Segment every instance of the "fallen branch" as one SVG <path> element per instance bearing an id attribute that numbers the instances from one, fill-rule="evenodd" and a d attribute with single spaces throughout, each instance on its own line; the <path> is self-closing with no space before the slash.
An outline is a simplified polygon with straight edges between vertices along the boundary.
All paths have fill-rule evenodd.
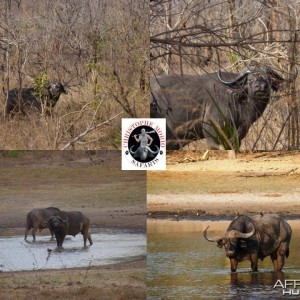
<path id="1" fill-rule="evenodd" d="M 72 141 L 71 141 L 62 147 L 61 150 L 65 150 L 73 144 L 77 142 L 80 139 L 96 129 L 104 125 L 106 125 L 114 119 L 118 117 L 119 116 L 125 112 L 121 112 L 107 120 L 106 121 L 96 125 L 91 125 L 83 132 L 79 134 L 79 135 L 72 139 Z"/>
<path id="2" fill-rule="evenodd" d="M 297 167 L 286 172 L 265 172 L 261 173 L 255 172 L 249 172 L 242 174 L 241 174 L 237 177 L 260 177 L 277 176 L 284 176 L 289 175 L 299 169 Z"/>

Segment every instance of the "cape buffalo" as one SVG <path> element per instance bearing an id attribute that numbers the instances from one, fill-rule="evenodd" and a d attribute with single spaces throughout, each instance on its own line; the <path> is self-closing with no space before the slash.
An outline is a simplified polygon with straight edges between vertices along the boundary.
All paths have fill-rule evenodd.
<path id="1" fill-rule="evenodd" d="M 258 259 L 263 260 L 265 257 L 270 256 L 274 267 L 274 271 L 281 271 L 285 262 L 285 258 L 289 256 L 289 247 L 292 231 L 288 223 L 276 214 L 261 214 L 259 215 L 242 215 L 235 218 L 230 224 L 226 232 L 222 234 L 212 237 L 207 237 L 207 232 L 208 226 L 203 233 L 205 239 L 211 242 L 217 242 L 218 247 L 222 248 L 224 246 L 227 256 L 230 260 L 231 267 L 231 271 L 235 272 L 239 262 L 250 259 L 252 271 L 257 271 L 258 267 Z"/>
<path id="2" fill-rule="evenodd" d="M 61 211 L 57 208 L 53 207 L 47 207 L 49 208 L 39 209 L 33 209 L 27 214 L 26 225 L 25 235 L 25 239 L 26 241 L 29 232 L 32 228 L 32 231 L 33 241 L 37 240 L 35 236 L 38 229 L 41 230 L 47 228 L 49 228 L 52 238 L 54 234 L 47 224 L 43 223 L 43 219 L 47 219 L 55 214 L 59 213 Z"/>
<path id="3" fill-rule="evenodd" d="M 150 79 L 151 90 L 150 113 L 151 118 L 166 118 L 167 128 L 167 149 L 172 150 L 179 149 L 193 140 L 206 138 L 209 149 L 221 149 L 221 138 L 226 138 L 229 143 L 227 148 L 232 149 L 234 144 L 240 145 L 241 140 L 245 137 L 250 127 L 263 113 L 270 100 L 271 91 L 277 91 L 281 83 L 287 80 L 269 67 L 263 67 L 259 68 L 254 66 L 246 69 L 239 74 L 229 73 L 222 74 L 221 72 L 201 75 L 166 75 Z M 297 75 L 297 68 L 288 80 L 290 81 L 295 79 Z M 224 135 L 225 130 L 229 133 Z"/>
<path id="4" fill-rule="evenodd" d="M 43 91 L 40 91 L 42 95 L 41 96 L 36 88 L 30 88 L 14 89 L 9 91 L 6 106 L 6 115 L 12 115 L 17 112 L 21 112 L 22 114 L 26 114 L 32 110 L 35 110 L 41 113 L 45 112 L 46 114 L 50 113 L 58 101 L 62 93 L 67 94 L 65 87 L 61 82 L 55 81 L 50 83 L 45 86 Z"/>
<path id="5" fill-rule="evenodd" d="M 75 237 L 78 233 L 82 233 L 84 241 L 84 247 L 88 238 L 90 245 L 93 244 L 89 230 L 90 220 L 85 215 L 78 211 L 73 211 L 69 212 L 61 211 L 61 212 L 51 217 L 46 220 L 43 220 L 44 224 L 47 224 L 54 233 L 56 238 L 57 244 L 58 247 L 62 247 L 66 235 L 71 235 Z"/>

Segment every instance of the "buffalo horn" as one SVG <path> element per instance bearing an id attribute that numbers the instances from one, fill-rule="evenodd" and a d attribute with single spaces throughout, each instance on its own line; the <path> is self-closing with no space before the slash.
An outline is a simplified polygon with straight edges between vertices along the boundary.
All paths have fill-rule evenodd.
<path id="1" fill-rule="evenodd" d="M 61 217 L 57 216 L 52 216 L 46 221 L 43 220 L 43 223 L 48 224 L 46 223 L 50 223 L 49 222 L 53 217 L 57 217 L 58 218 L 63 222 L 64 222 L 64 223 L 68 221 L 68 217 L 67 216 L 65 220 L 64 221 Z"/>
<path id="2" fill-rule="evenodd" d="M 46 221 L 42 220 L 44 221 L 42 222 L 46 224 L 49 223 L 49 221 L 54 217 L 52 216 Z"/>
<path id="3" fill-rule="evenodd" d="M 209 227 L 209 226 L 204 230 L 203 235 L 206 240 L 210 242 L 217 242 L 224 238 L 224 235 L 220 236 L 216 236 L 212 238 L 207 236 L 207 231 Z"/>
<path id="4" fill-rule="evenodd" d="M 58 218 L 63 222 L 65 222 L 64 223 L 68 221 L 68 217 L 66 215 L 66 219 L 64 220 L 60 217 L 58 215 L 57 218 Z"/>
<path id="5" fill-rule="evenodd" d="M 130 153 L 133 155 L 137 153 L 135 152 L 137 152 L 139 148 L 135 151 L 132 151 L 132 148 L 135 146 L 133 145 L 130 149 Z"/>
<path id="6" fill-rule="evenodd" d="M 268 73 L 274 78 L 275 78 L 280 81 L 286 81 L 290 82 L 296 79 L 297 75 L 298 75 L 298 71 L 296 67 L 294 67 L 293 73 L 291 73 L 289 78 L 287 79 L 286 79 L 281 76 L 275 71 L 272 69 L 268 67 L 267 70 Z"/>
<path id="7" fill-rule="evenodd" d="M 151 152 L 153 154 L 157 154 L 159 151 L 159 149 L 157 145 L 154 146 L 157 148 L 157 151 L 154 151 L 149 148 L 151 147 L 148 148 L 149 152 Z"/>
<path id="8" fill-rule="evenodd" d="M 243 72 L 233 79 L 231 80 L 224 80 L 222 77 L 220 69 L 218 72 L 218 78 L 223 84 L 232 88 L 235 88 L 240 87 L 240 83 L 252 72 L 252 68 L 250 68 L 243 71 Z"/>
<path id="9" fill-rule="evenodd" d="M 247 233 L 242 233 L 238 231 L 234 230 L 227 231 L 225 234 L 225 237 L 230 238 L 242 238 L 246 239 L 251 237 L 255 233 L 255 229 L 253 225 L 251 223 L 252 228 L 251 232 Z"/>

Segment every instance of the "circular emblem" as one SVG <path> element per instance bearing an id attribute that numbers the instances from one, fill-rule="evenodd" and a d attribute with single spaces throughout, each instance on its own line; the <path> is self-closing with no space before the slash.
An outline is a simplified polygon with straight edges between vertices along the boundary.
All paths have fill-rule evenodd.
<path id="1" fill-rule="evenodd" d="M 165 119 L 135 118 L 128 119 L 124 118 L 122 121 L 122 170 L 164 170 L 166 167 L 166 130 Z"/>
<path id="2" fill-rule="evenodd" d="M 135 160 L 139 162 L 146 163 L 152 161 L 160 152 L 160 141 L 158 133 L 150 126 L 139 126 L 133 130 L 128 140 L 128 148 L 131 155 Z"/>

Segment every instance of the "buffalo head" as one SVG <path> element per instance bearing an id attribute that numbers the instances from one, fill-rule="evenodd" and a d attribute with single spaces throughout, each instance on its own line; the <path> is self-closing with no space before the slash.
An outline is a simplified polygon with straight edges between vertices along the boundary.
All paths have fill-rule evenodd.
<path id="1" fill-rule="evenodd" d="M 236 230 L 234 230 L 226 231 L 223 235 L 219 235 L 214 237 L 208 237 L 207 235 L 207 231 L 209 227 L 209 226 L 204 230 L 203 234 L 205 239 L 210 242 L 217 242 L 217 245 L 220 249 L 224 246 L 226 253 L 227 257 L 234 257 L 239 246 L 240 247 L 242 248 L 246 246 L 243 240 L 250 238 L 254 235 L 255 231 L 255 230 L 252 224 L 251 223 L 252 229 L 249 233 L 243 233 Z"/>
<path id="2" fill-rule="evenodd" d="M 133 157 L 138 157 L 143 161 L 147 159 L 147 157 L 154 157 L 157 153 L 158 155 L 159 149 L 157 145 L 154 146 L 158 149 L 155 151 L 154 151 L 147 146 L 141 146 L 135 151 L 132 150 L 134 146 L 131 146 L 130 148 L 130 152 Z"/>
<path id="3" fill-rule="evenodd" d="M 60 94 L 65 93 L 63 94 L 68 94 L 67 89 L 66 91 L 66 86 L 61 83 L 62 82 L 57 81 L 53 81 L 45 86 L 49 94 L 49 97 L 52 99 L 60 96 Z"/>
<path id="4" fill-rule="evenodd" d="M 64 219 L 59 216 L 51 216 L 47 221 L 43 220 L 43 223 L 49 225 L 52 229 L 61 227 L 62 225 L 63 227 L 63 224 L 68 222 L 68 217 L 64 217 L 66 218 Z"/>
<path id="5" fill-rule="evenodd" d="M 272 90 L 277 91 L 281 83 L 285 81 L 289 81 L 294 80 L 297 76 L 298 72 L 296 68 L 291 76 L 291 78 L 287 79 L 284 78 L 271 68 L 269 67 L 263 67 L 259 68 L 254 66 L 250 66 L 252 67 L 247 68 L 241 73 L 231 80 L 227 80 L 223 79 L 221 71 L 218 72 L 218 78 L 221 83 L 226 86 L 234 90 L 239 90 L 246 93 L 250 99 L 257 98 L 262 98 L 269 97 Z"/>

